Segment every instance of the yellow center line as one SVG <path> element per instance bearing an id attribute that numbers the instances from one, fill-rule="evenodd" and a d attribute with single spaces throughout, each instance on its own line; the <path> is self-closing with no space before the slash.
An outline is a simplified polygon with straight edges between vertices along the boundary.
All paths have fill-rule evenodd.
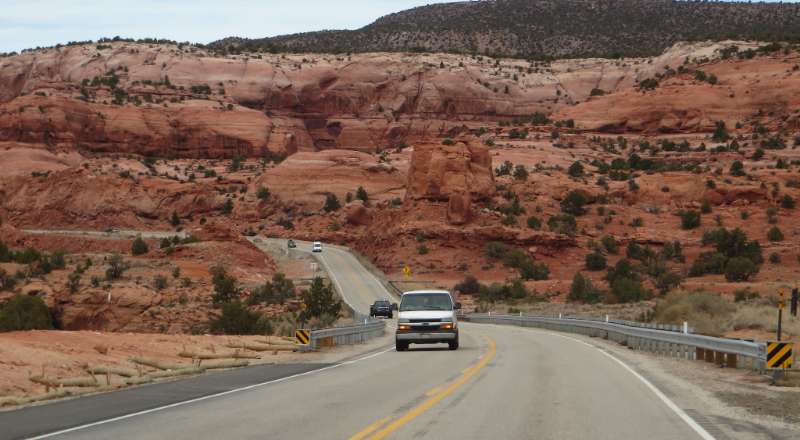
<path id="1" fill-rule="evenodd" d="M 437 386 L 426 392 L 425 395 L 429 397 L 435 394 L 441 390 L 442 388 L 441 386 Z"/>
<path id="2" fill-rule="evenodd" d="M 363 430 L 349 439 L 352 440 L 362 440 L 370 434 L 376 430 L 380 428 L 387 422 L 392 418 L 388 416 L 375 422 L 368 426 Z"/>
<path id="3" fill-rule="evenodd" d="M 466 383 L 492 360 L 496 353 L 496 344 L 490 338 L 485 337 L 489 348 L 488 352 L 481 357 L 476 365 L 468 369 L 455 381 L 439 391 L 436 387 L 428 392 L 434 394 L 427 400 L 418 406 L 410 410 L 379 431 L 376 432 L 368 438 L 371 440 L 378 440 L 383 439 L 431 408 L 443 399 L 453 393 Z M 350 440 L 363 439 L 375 430 L 374 424 L 369 426 L 351 438 Z M 379 422 L 386 420 L 382 419 Z"/>

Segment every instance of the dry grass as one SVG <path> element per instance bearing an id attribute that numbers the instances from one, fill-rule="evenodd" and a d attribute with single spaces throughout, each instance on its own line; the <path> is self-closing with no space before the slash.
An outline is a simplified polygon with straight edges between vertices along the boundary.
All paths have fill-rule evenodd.
<path id="1" fill-rule="evenodd" d="M 719 336 L 731 331 L 746 330 L 758 330 L 770 332 L 775 332 L 777 328 L 777 308 L 766 299 L 760 299 L 744 302 L 734 303 L 716 294 L 702 291 L 688 293 L 682 292 L 673 292 L 659 302 L 655 309 L 653 320 L 660 323 L 680 324 L 685 321 L 694 326 L 697 333 Z M 800 319 L 792 317 L 784 312 L 783 329 L 784 338 L 789 339 L 800 336 Z"/>

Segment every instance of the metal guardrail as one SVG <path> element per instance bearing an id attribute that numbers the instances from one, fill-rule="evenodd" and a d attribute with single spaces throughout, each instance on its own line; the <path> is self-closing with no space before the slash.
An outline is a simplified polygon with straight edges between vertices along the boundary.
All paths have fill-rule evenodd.
<path id="1" fill-rule="evenodd" d="M 386 324 L 384 320 L 367 320 L 362 324 L 348 326 L 336 327 L 324 329 L 312 330 L 308 349 L 316 349 L 320 346 L 347 345 L 362 343 L 370 339 L 384 335 Z"/>
<path id="2" fill-rule="evenodd" d="M 613 340 L 630 348 L 651 351 L 675 357 L 696 360 L 703 360 L 734 368 L 747 366 L 758 371 L 763 371 L 766 357 L 766 343 L 714 337 L 676 331 L 672 328 L 663 329 L 645 328 L 627 321 L 616 322 L 581 318 L 476 314 L 470 314 L 465 317 L 469 322 L 501 324 L 543 328 L 552 330 L 576 333 Z"/>

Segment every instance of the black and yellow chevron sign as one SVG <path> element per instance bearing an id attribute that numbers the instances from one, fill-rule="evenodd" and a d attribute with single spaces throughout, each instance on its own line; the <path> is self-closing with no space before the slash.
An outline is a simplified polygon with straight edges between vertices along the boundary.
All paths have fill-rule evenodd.
<path id="1" fill-rule="evenodd" d="M 793 357 L 793 344 L 787 342 L 769 341 L 767 344 L 767 368 L 776 369 L 788 369 L 792 367 Z"/>
<path id="2" fill-rule="evenodd" d="M 310 341 L 310 330 L 309 330 L 300 329 L 295 331 L 295 336 L 299 344 L 307 345 Z"/>

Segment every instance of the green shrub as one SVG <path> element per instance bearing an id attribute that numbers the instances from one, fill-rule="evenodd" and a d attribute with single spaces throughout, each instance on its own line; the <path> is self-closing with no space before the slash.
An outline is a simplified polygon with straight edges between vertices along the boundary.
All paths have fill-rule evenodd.
<path id="1" fill-rule="evenodd" d="M 133 241 L 132 246 L 132 255 L 140 255 L 145 254 L 149 252 L 148 246 L 141 236 L 137 236 L 137 238 Z"/>
<path id="2" fill-rule="evenodd" d="M 417 251 L 419 255 L 425 255 L 429 253 L 429 249 L 426 245 L 422 244 L 417 247 Z"/>
<path id="3" fill-rule="evenodd" d="M 769 241 L 774 242 L 784 241 L 784 236 L 782 232 L 777 226 L 773 226 L 768 232 L 767 237 Z"/>
<path id="4" fill-rule="evenodd" d="M 536 217 L 532 216 L 527 218 L 527 223 L 526 221 L 528 228 L 536 230 L 540 230 L 542 225 L 542 224 L 541 220 Z"/>
<path id="5" fill-rule="evenodd" d="M 611 292 L 619 303 L 639 302 L 649 298 L 650 294 L 639 281 L 625 277 L 617 277 L 611 285 Z"/>
<path id="6" fill-rule="evenodd" d="M 529 173 L 524 165 L 516 165 L 514 169 L 513 176 L 515 179 L 520 180 L 527 180 Z"/>
<path id="7" fill-rule="evenodd" d="M 561 234 L 570 235 L 574 235 L 577 228 L 577 224 L 574 216 L 570 214 L 559 214 L 553 216 L 548 219 L 548 226 L 551 231 Z"/>
<path id="8" fill-rule="evenodd" d="M 712 208 L 710 202 L 706 199 L 704 199 L 701 204 L 701 213 L 703 214 L 707 214 L 712 212 Z"/>
<path id="9" fill-rule="evenodd" d="M 687 210 L 685 211 L 680 211 L 679 215 L 681 218 L 681 225 L 682 229 L 687 230 L 694 229 L 700 226 L 701 220 L 700 214 L 696 211 L 692 210 Z"/>
<path id="10" fill-rule="evenodd" d="M 795 207 L 795 202 L 793 198 L 787 194 L 786 193 L 781 200 L 781 207 L 785 209 L 794 209 Z"/>
<path id="11" fill-rule="evenodd" d="M 519 268 L 524 263 L 531 259 L 527 252 L 521 249 L 515 248 L 506 251 L 502 258 L 503 264 L 509 267 Z"/>
<path id="12" fill-rule="evenodd" d="M 28 265 L 40 260 L 42 256 L 37 250 L 31 247 L 27 247 L 23 250 L 14 253 L 14 261 L 19 264 Z"/>
<path id="13" fill-rule="evenodd" d="M 578 161 L 574 161 L 568 170 L 568 174 L 573 177 L 578 178 L 583 176 L 584 174 L 584 168 L 582 164 Z"/>
<path id="14" fill-rule="evenodd" d="M 505 244 L 498 242 L 490 242 L 485 245 L 484 253 L 488 258 L 495 259 L 499 259 L 503 257 L 508 250 L 508 248 Z"/>
<path id="15" fill-rule="evenodd" d="M 535 281 L 546 280 L 549 278 L 549 269 L 545 263 L 541 262 L 535 263 L 532 259 L 528 259 L 518 267 L 520 276 L 521 277 L 526 280 L 537 280 Z"/>
<path id="16" fill-rule="evenodd" d="M 154 288 L 159 291 L 164 289 L 166 288 L 168 283 L 166 277 L 162 275 L 156 275 L 154 278 Z"/>
<path id="17" fill-rule="evenodd" d="M 579 271 L 574 275 L 567 299 L 572 302 L 581 302 L 591 304 L 598 303 L 602 298 L 602 291 L 595 287 L 589 278 L 584 276 Z"/>
<path id="18" fill-rule="evenodd" d="M 593 252 L 586 255 L 585 260 L 586 269 L 592 271 L 598 271 L 606 269 L 607 264 L 605 256 L 597 252 Z"/>
<path id="19" fill-rule="evenodd" d="M 367 204 L 369 200 L 369 197 L 366 190 L 362 187 L 364 186 L 360 186 L 357 188 L 356 195 L 356 199 L 360 200 L 365 204 Z"/>
<path id="20" fill-rule="evenodd" d="M 743 176 L 746 174 L 742 162 L 737 160 L 733 162 L 731 166 L 729 171 L 732 176 Z"/>
<path id="21" fill-rule="evenodd" d="M 619 246 L 617 242 L 613 236 L 605 235 L 601 238 L 601 242 L 606 251 L 612 254 L 617 254 L 619 251 Z"/>
<path id="22" fill-rule="evenodd" d="M 774 252 L 769 255 L 769 259 L 770 263 L 775 264 L 776 264 L 780 263 L 781 259 L 779 254 Z"/>
<path id="23" fill-rule="evenodd" d="M 655 287 L 663 294 L 671 290 L 678 288 L 683 280 L 682 276 L 678 273 L 669 271 L 659 274 L 655 281 Z"/>
<path id="24" fill-rule="evenodd" d="M 109 258 L 108 262 L 109 266 L 106 270 L 106 280 L 111 281 L 121 278 L 124 273 L 129 267 L 128 263 L 126 262 L 120 254 L 115 253 Z"/>
<path id="25" fill-rule="evenodd" d="M 726 259 L 725 255 L 719 252 L 703 252 L 696 258 L 691 267 L 689 272 L 689 276 L 701 276 L 705 274 L 722 274 L 725 267 Z"/>
<path id="26" fill-rule="evenodd" d="M 269 198 L 270 194 L 270 193 L 269 189 L 263 186 L 259 186 L 258 190 L 257 191 L 257 198 L 261 200 L 265 200 Z"/>
<path id="27" fill-rule="evenodd" d="M 569 192 L 560 204 L 562 212 L 578 216 L 582 215 L 586 212 L 584 207 L 587 202 L 586 198 L 581 191 L 574 190 Z"/>
<path id="28" fill-rule="evenodd" d="M 454 286 L 454 290 L 459 292 L 463 294 L 477 294 L 479 291 L 481 286 L 476 277 L 471 275 L 467 275 L 463 281 L 459 283 Z"/>
<path id="29" fill-rule="evenodd" d="M 329 193 L 326 196 L 325 202 L 323 208 L 327 212 L 332 212 L 337 210 L 341 208 L 341 204 L 335 194 Z"/>
<path id="30" fill-rule="evenodd" d="M 68 275 L 67 287 L 68 291 L 72 294 L 77 293 L 80 288 L 80 283 L 82 274 L 76 270 Z"/>
<path id="31" fill-rule="evenodd" d="M 268 320 L 260 313 L 248 310 L 244 304 L 237 300 L 224 303 L 221 307 L 221 315 L 217 318 L 211 321 L 210 328 L 212 333 L 233 335 L 246 334 L 267 334 L 272 332 L 271 326 Z"/>
<path id="32" fill-rule="evenodd" d="M 211 267 L 212 279 L 212 283 L 214 286 L 214 294 L 212 297 L 213 304 L 229 303 L 237 299 L 240 292 L 238 285 L 238 280 L 233 276 L 228 274 L 224 267 L 220 266 Z"/>
<path id="33" fill-rule="evenodd" d="M 338 316 L 342 308 L 342 303 L 336 296 L 333 289 L 329 284 L 325 284 L 321 277 L 315 277 L 309 289 L 305 290 L 301 293 L 301 299 L 305 307 L 300 315 L 302 320 L 308 320 L 312 318 L 320 318 L 324 316 Z"/>
<path id="34" fill-rule="evenodd" d="M 747 281 L 758 272 L 758 268 L 750 259 L 743 257 L 735 257 L 728 260 L 725 266 L 725 276 L 726 280 L 734 282 Z"/>
<path id="35" fill-rule="evenodd" d="M 38 296 L 24 295 L 17 294 L 13 297 L 0 308 L 0 331 L 15 331 L 40 329 L 45 330 L 53 328 L 53 320 L 50 312 L 42 299 Z"/>
<path id="36" fill-rule="evenodd" d="M 268 281 L 262 286 L 260 286 L 253 290 L 248 300 L 248 304 L 257 304 L 261 303 L 272 304 L 284 304 L 289 299 L 293 297 L 295 292 L 295 287 L 293 282 L 282 273 L 278 272 L 273 275 L 272 281 Z"/>

